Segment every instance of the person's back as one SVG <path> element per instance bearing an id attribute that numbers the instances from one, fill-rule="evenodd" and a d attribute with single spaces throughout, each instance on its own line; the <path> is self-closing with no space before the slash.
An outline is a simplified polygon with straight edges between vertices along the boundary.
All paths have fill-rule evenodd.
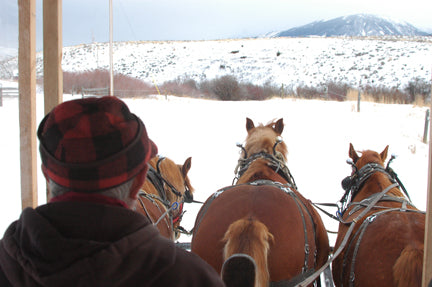
<path id="1" fill-rule="evenodd" d="M 175 246 L 174 242 L 162 237 L 146 217 L 132 210 L 140 187 L 145 179 L 148 160 L 157 153 L 157 148 L 147 135 L 144 125 L 141 120 L 131 113 L 123 102 L 113 97 L 79 100 L 64 103 L 55 108 L 42 122 L 38 130 L 43 171 L 47 179 L 50 198 L 49 203 L 38 207 L 25 209 L 18 220 L 10 225 L 0 242 L 0 286 L 225 286 L 216 271 L 196 255 Z"/>

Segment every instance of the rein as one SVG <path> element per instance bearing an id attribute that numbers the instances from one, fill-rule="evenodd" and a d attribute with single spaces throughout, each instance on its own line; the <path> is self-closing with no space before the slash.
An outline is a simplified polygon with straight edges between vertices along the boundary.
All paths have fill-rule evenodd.
<path id="1" fill-rule="evenodd" d="M 367 214 L 382 197 L 386 193 L 393 188 L 398 186 L 398 183 L 393 183 L 378 194 L 373 200 L 370 205 L 365 208 L 357 217 L 350 222 L 349 228 L 343 239 L 342 243 L 330 259 L 319 269 L 311 276 L 296 286 L 300 287 L 301 286 L 307 286 L 313 282 L 314 282 L 317 277 L 327 268 L 334 259 L 338 257 L 346 245 L 350 236 L 352 233 L 357 222 Z"/>
<path id="2" fill-rule="evenodd" d="M 393 155 L 386 168 L 376 163 L 368 163 L 359 170 L 355 166 L 352 162 L 347 162 L 352 165 L 355 171 L 352 175 L 345 178 L 342 182 L 342 187 L 346 191 L 340 201 L 341 205 L 335 204 L 319 204 L 329 206 L 338 206 L 337 217 L 330 214 L 319 208 L 320 210 L 324 212 L 332 218 L 337 220 L 341 223 L 350 225 L 339 247 L 324 265 L 308 278 L 295 286 L 307 286 L 313 282 L 340 254 L 347 244 L 356 224 L 373 208 L 382 208 L 382 210 L 371 215 L 362 222 L 361 229 L 362 235 L 368 224 L 374 220 L 378 215 L 392 211 L 410 211 L 424 213 L 420 211 L 406 208 L 407 204 L 412 205 L 408 193 L 401 183 L 395 172 L 389 166 L 390 162 L 394 159 Z M 350 202 L 351 198 L 354 198 L 368 178 L 376 172 L 381 172 L 387 175 L 392 183 L 379 193 L 373 195 L 359 202 Z M 364 208 L 360 214 L 351 221 L 347 222 L 342 219 L 343 214 L 351 206 L 355 206 L 351 214 Z M 386 195 L 386 193 L 395 187 L 400 187 L 409 200 L 392 196 Z M 375 205 L 380 201 L 394 201 L 401 202 L 402 206 L 397 208 L 391 208 Z M 358 250 L 359 241 L 355 249 Z"/>

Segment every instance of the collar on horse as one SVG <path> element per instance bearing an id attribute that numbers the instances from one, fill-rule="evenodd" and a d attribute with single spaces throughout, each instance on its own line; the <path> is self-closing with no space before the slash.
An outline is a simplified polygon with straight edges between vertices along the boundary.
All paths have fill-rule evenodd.
<path id="1" fill-rule="evenodd" d="M 344 213 L 351 203 L 350 201 L 354 198 L 368 179 L 372 175 L 376 172 L 380 172 L 386 175 L 390 180 L 392 184 L 397 183 L 409 200 L 411 201 L 410 197 L 407 191 L 399 179 L 397 175 L 389 165 L 395 157 L 393 154 L 388 163 L 386 168 L 377 163 L 369 163 L 364 166 L 358 171 L 356 167 L 352 161 L 346 161 L 352 165 L 354 171 L 352 175 L 347 177 L 342 180 L 342 186 L 345 192 L 340 201 L 338 201 L 342 204 L 340 214 Z"/>
<path id="2" fill-rule="evenodd" d="M 272 168 L 275 172 L 282 176 L 287 182 L 289 185 L 295 189 L 297 189 L 294 179 L 291 173 L 284 160 L 282 155 L 273 155 L 266 152 L 261 152 L 254 154 L 249 157 L 241 158 L 238 160 L 238 164 L 235 170 L 236 176 L 233 181 L 237 180 L 243 175 L 253 162 L 259 159 L 264 159 L 268 161 L 268 166 Z"/>

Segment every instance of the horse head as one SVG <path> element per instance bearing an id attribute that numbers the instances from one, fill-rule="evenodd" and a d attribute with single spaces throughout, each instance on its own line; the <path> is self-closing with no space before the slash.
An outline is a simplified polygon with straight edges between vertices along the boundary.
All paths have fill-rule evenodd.
<path id="1" fill-rule="evenodd" d="M 352 160 L 355 165 L 357 170 L 359 170 L 364 166 L 371 163 L 375 163 L 381 165 L 383 168 L 387 157 L 388 151 L 389 146 L 387 145 L 384 150 L 380 153 L 370 150 L 363 151 L 359 157 L 353 146 L 351 142 L 350 144 L 349 151 L 349 156 Z"/>
<path id="2" fill-rule="evenodd" d="M 189 203 L 193 202 L 194 198 L 193 197 L 193 192 L 194 190 L 190 182 L 188 175 L 188 173 L 191 167 L 191 157 L 187 158 L 183 165 L 178 165 L 179 168 L 183 177 L 185 188 L 184 198 L 184 202 Z"/>
<path id="3" fill-rule="evenodd" d="M 246 140 L 245 147 L 243 151 L 243 158 L 248 156 L 260 153 L 265 153 L 277 156 L 278 155 L 282 156 L 283 160 L 286 161 L 287 157 L 287 148 L 286 144 L 282 140 L 281 135 L 283 131 L 284 127 L 283 119 L 282 118 L 276 121 L 272 121 L 266 125 L 260 124 L 257 127 L 252 120 L 246 117 L 246 129 L 248 134 Z"/>
<path id="4" fill-rule="evenodd" d="M 175 202 L 181 203 L 186 202 L 191 202 L 193 199 L 193 188 L 188 177 L 188 173 L 191 167 L 191 157 L 186 159 L 183 165 L 178 165 L 168 158 L 158 157 L 154 159 L 157 161 L 156 167 L 158 172 L 161 176 L 164 182 L 165 186 L 166 198 L 171 204 Z"/>
<path id="5" fill-rule="evenodd" d="M 287 158 L 287 146 L 283 141 L 281 135 L 284 128 L 283 118 L 271 122 L 266 125 L 260 124 L 257 127 L 251 119 L 246 118 L 246 125 L 247 135 L 244 147 L 239 145 L 242 149 L 242 153 L 235 171 L 236 174 L 237 184 L 259 180 L 270 180 L 279 182 L 288 183 L 296 189 L 294 180 L 286 164 Z"/>
<path id="6" fill-rule="evenodd" d="M 346 161 L 352 166 L 352 174 L 343 179 L 342 186 L 345 191 L 345 193 L 340 201 L 345 208 L 350 201 L 355 199 L 358 194 L 361 199 L 370 196 L 370 195 L 381 191 L 381 186 L 389 185 L 396 180 L 396 175 L 390 167 L 389 169 L 389 164 L 385 165 L 389 146 L 387 145 L 381 153 L 375 151 L 369 150 L 362 151 L 359 157 L 352 144 L 350 142 L 349 153 L 350 160 Z M 390 192 L 395 195 L 401 195 L 400 191 L 394 187 Z M 394 158 L 393 155 L 389 162 Z"/>

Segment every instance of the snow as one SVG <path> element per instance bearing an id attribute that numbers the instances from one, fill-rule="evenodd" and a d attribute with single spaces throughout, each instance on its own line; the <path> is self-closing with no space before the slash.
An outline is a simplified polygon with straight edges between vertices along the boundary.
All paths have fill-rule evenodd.
<path id="1" fill-rule="evenodd" d="M 203 41 L 160 41 L 116 42 L 113 46 L 114 71 L 141 79 L 149 83 L 155 82 L 159 84 L 181 78 L 192 78 L 199 82 L 228 74 L 236 76 L 239 81 L 248 82 L 259 85 L 269 83 L 277 87 L 294 88 L 300 85 L 304 85 L 317 87 L 328 82 L 345 83 L 357 88 L 368 85 L 391 88 L 395 87 L 403 89 L 414 77 L 430 82 L 432 63 L 432 40 L 428 37 L 393 37 L 350 38 L 348 37 L 334 38 L 312 37 L 308 38 L 267 38 Z M 75 72 L 97 69 L 109 69 L 109 43 L 93 43 L 63 48 L 62 66 L 64 71 Z M 43 53 L 37 53 L 37 73 L 41 76 L 43 72 Z M 17 68 L 16 59 L 7 63 Z"/>
<path id="2" fill-rule="evenodd" d="M 16 57 L 18 53 L 18 50 L 13 48 L 1 47 L 0 48 L 0 61 L 2 61 L 6 60 L 10 58 Z"/>
<path id="3" fill-rule="evenodd" d="M 336 102 L 312 100 L 284 99 L 277 98 L 265 101 L 227 102 L 198 99 L 158 96 L 154 96 L 148 99 L 131 98 L 125 100 L 131 110 L 141 118 L 145 124 L 149 135 L 159 147 L 159 153 L 172 159 L 179 164 L 184 162 L 188 156 L 192 156 L 192 166 L 189 174 L 191 182 L 195 189 L 195 200 L 203 201 L 215 191 L 232 183 L 239 154 L 238 142 L 243 142 L 246 136 L 246 117 L 250 118 L 256 123 L 266 123 L 274 119 L 284 118 L 285 127 L 283 137 L 289 149 L 288 165 L 300 191 L 305 197 L 317 203 L 324 202 L 336 203 L 342 196 L 341 180 L 352 171 L 346 162 L 348 151 L 350 141 L 357 150 L 372 149 L 380 152 L 389 144 L 389 152 L 398 155 L 391 165 L 407 189 L 415 205 L 422 210 L 426 209 L 427 178 L 428 170 L 428 145 L 422 142 L 426 108 L 409 105 L 391 105 L 361 102 L 361 111 L 357 112 L 357 102 Z M 0 202 L 1 217 L 0 224 L 1 235 L 10 223 L 18 218 L 21 210 L 20 185 L 18 99 L 15 97 L 3 98 L 3 105 L 0 109 L 0 123 L 2 134 L 0 157 L 2 161 L 0 169 L 3 196 Z M 186 213 L 181 224 L 189 231 L 193 226 L 195 217 L 201 205 L 196 203 L 185 205 Z M 39 204 L 45 203 L 45 183 L 40 169 L 38 175 Z M 37 93 L 37 122 L 39 123 L 43 115 L 43 94 Z M 322 216 L 328 230 L 337 231 L 337 223 L 325 215 Z M 190 237 L 182 235 L 180 241 L 184 242 L 191 241 Z M 3 86 L 17 84 L 2 81 Z M 65 95 L 64 100 L 74 98 L 70 95 Z M 335 240 L 334 235 L 329 235 L 331 242 Z"/>

